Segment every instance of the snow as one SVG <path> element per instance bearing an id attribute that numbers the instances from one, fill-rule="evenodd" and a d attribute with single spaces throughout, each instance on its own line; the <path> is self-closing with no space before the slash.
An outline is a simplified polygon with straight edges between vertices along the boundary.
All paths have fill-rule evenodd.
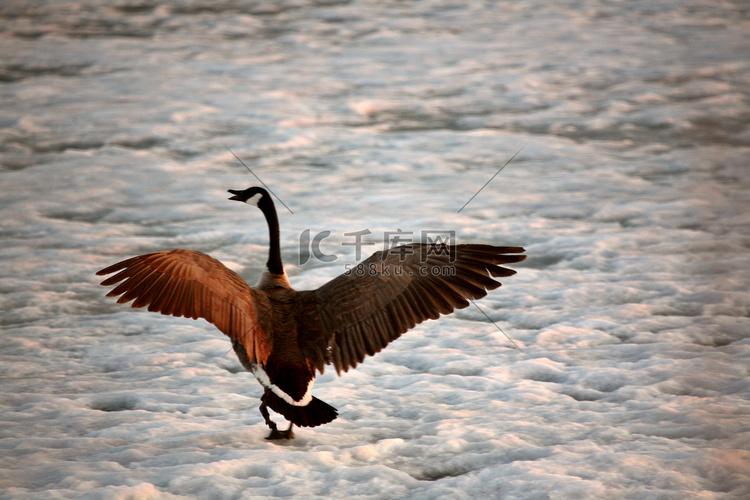
<path id="1" fill-rule="evenodd" d="M 748 10 L 741 2 L 536 2 L 322 2 L 295 0 L 261 3 L 191 0 L 169 2 L 81 0 L 25 2 L 10 0 L 0 4 L 0 389 L 0 498 L 172 499 L 177 498 L 540 498 L 737 499 L 750 497 L 750 175 L 750 72 Z M 238 363 L 227 339 L 207 323 L 135 311 L 105 298 L 94 272 L 128 256 L 178 247 L 206 251 L 255 283 L 266 259 L 267 231 L 260 211 L 228 200 L 227 191 L 259 184 L 226 148 L 237 154 L 279 197 L 283 258 L 293 287 L 317 288 L 356 261 L 351 233 L 368 229 L 362 256 L 381 248 L 386 231 L 455 230 L 458 241 L 525 246 L 529 257 L 501 287 L 465 310 L 420 325 L 339 379 L 331 369 L 317 379 L 313 394 L 339 409 L 339 419 L 315 429 L 300 429 L 293 441 L 270 443 L 258 407 L 262 388 Z M 300 264 L 300 235 L 332 231 L 319 248 L 337 260 Z M 457 212 L 516 152 L 517 156 L 464 208 Z"/>

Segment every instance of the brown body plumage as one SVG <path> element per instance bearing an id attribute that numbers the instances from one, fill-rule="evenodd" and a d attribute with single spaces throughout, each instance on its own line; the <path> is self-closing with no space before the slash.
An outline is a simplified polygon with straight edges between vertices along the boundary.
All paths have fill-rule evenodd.
<path id="1" fill-rule="evenodd" d="M 459 245 L 411 244 L 377 252 L 354 268 L 315 290 L 299 291 L 292 289 L 284 272 L 280 257 L 278 221 L 272 200 L 265 190 L 255 187 L 242 191 L 232 191 L 233 199 L 257 206 L 263 211 L 269 226 L 270 244 L 267 268 L 258 285 L 253 289 L 238 275 L 213 258 L 201 252 L 181 249 L 136 256 L 99 271 L 99 276 L 118 272 L 101 283 L 106 286 L 118 284 L 107 296 L 119 296 L 118 303 L 133 301 L 132 307 L 144 307 L 163 314 L 206 319 L 231 338 L 233 347 L 243 366 L 254 374 L 265 388 L 260 409 L 272 432 L 269 438 L 291 438 L 292 424 L 287 431 L 278 431 L 268 413 L 267 406 L 281 414 L 295 425 L 313 427 L 336 419 L 337 410 L 309 394 L 316 371 L 323 372 L 326 364 L 333 364 L 339 374 L 357 366 L 368 355 L 373 355 L 418 323 L 467 306 L 468 300 L 482 297 L 501 284 L 493 278 L 510 276 L 516 272 L 500 266 L 524 260 L 523 248 L 482 245 Z"/>

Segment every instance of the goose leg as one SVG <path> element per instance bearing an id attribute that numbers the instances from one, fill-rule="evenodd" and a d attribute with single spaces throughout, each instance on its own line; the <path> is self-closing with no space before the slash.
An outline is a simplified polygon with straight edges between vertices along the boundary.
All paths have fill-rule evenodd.
<path id="1" fill-rule="evenodd" d="M 291 422 L 289 428 L 283 431 L 280 431 L 276 429 L 272 429 L 270 435 L 266 437 L 267 440 L 290 439 L 294 438 L 294 434 L 292 430 L 293 424 Z"/>
<path id="2" fill-rule="evenodd" d="M 262 402 L 259 408 L 259 409 L 261 413 L 264 418 L 265 422 L 273 432 L 277 430 L 277 425 L 270 418 L 266 403 Z"/>
<path id="3" fill-rule="evenodd" d="M 266 438 L 267 440 L 288 439 L 292 439 L 294 436 L 293 430 L 292 432 L 293 423 L 291 423 L 288 429 L 284 431 L 278 431 L 277 424 L 270 419 L 270 415 L 268 411 L 266 403 L 262 402 L 259 408 L 261 413 L 264 418 L 265 422 L 271 430 L 271 433 Z"/>

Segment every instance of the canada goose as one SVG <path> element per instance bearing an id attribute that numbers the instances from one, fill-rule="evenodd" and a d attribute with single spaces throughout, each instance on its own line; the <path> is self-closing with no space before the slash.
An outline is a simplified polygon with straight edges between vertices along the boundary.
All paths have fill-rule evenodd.
<path id="1" fill-rule="evenodd" d="M 270 242 L 266 268 L 255 288 L 251 288 L 240 276 L 215 259 L 201 252 L 182 249 L 140 255 L 120 262 L 99 271 L 97 276 L 118 272 L 100 283 L 105 286 L 118 285 L 108 293 L 108 297 L 119 297 L 118 304 L 133 301 L 133 308 L 148 306 L 148 310 L 170 315 L 206 319 L 231 339 L 233 348 L 243 366 L 253 373 L 264 389 L 259 409 L 271 431 L 267 439 L 293 438 L 292 425 L 313 427 L 330 422 L 337 417 L 337 409 L 311 395 L 316 370 L 323 374 L 325 365 L 333 363 L 339 375 L 362 362 L 366 355 L 373 355 L 418 323 L 470 305 L 467 299 L 477 299 L 501 285 L 491 277 L 507 277 L 517 272 L 499 265 L 520 262 L 525 258 L 523 248 L 473 244 L 455 245 L 413 243 L 377 252 L 351 270 L 315 290 L 297 291 L 291 288 L 281 261 L 278 219 L 273 201 L 265 189 L 251 187 L 243 191 L 230 190 L 230 199 L 256 206 L 264 213 L 269 228 Z M 268 407 L 291 421 L 288 429 L 280 432 L 269 416 Z"/>

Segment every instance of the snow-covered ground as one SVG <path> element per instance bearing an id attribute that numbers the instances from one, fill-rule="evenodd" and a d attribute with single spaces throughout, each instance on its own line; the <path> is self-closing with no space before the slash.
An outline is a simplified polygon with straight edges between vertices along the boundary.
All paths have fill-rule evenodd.
<path id="1" fill-rule="evenodd" d="M 0 8 L 0 498 L 243 498 L 750 499 L 750 10 L 745 2 L 675 1 L 448 2 L 312 1 L 3 0 Z M 259 184 L 226 148 L 233 150 L 290 208 L 279 205 L 285 263 L 295 288 L 316 288 L 356 261 L 350 233 L 369 229 L 363 257 L 382 246 L 387 231 L 455 230 L 458 241 L 525 246 L 529 256 L 513 277 L 476 304 L 520 346 L 520 351 L 474 306 L 416 328 L 340 379 L 332 369 L 318 379 L 314 394 L 340 409 L 340 418 L 320 428 L 300 430 L 291 442 L 269 443 L 258 407 L 261 388 L 236 360 L 227 339 L 208 324 L 132 310 L 105 298 L 94 271 L 131 255 L 179 247 L 208 251 L 254 283 L 266 258 L 267 231 L 260 211 L 227 200 L 226 190 Z M 299 264 L 300 235 L 331 231 L 320 249 L 338 260 Z M 461 211 L 461 207 L 520 149 L 519 155 Z"/>

